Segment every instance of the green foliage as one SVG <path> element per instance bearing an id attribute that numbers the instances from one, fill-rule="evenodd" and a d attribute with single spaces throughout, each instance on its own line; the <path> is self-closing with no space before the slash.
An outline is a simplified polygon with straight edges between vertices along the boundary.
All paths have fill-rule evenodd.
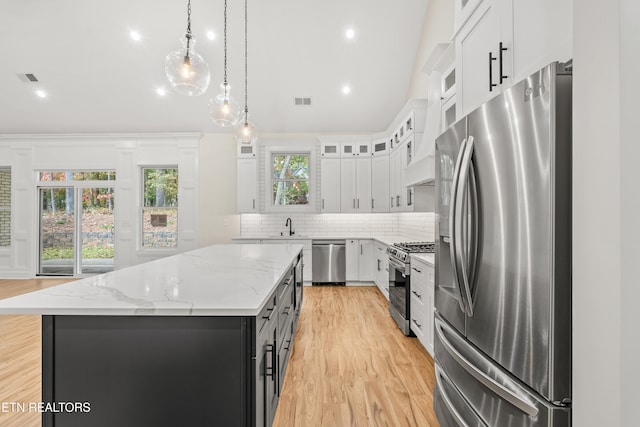
<path id="1" fill-rule="evenodd" d="M 143 168 L 144 192 L 144 207 L 173 207 L 177 206 L 178 200 L 178 169 L 159 169 Z"/>
<path id="2" fill-rule="evenodd" d="M 307 154 L 276 154 L 272 155 L 273 163 L 272 169 L 273 173 L 273 201 L 274 205 L 303 205 L 308 204 L 309 186 L 309 164 L 310 156 Z"/>
<path id="3" fill-rule="evenodd" d="M 114 247 L 86 247 L 82 249 L 82 255 L 83 259 L 112 259 L 114 256 Z M 60 259 L 72 259 L 74 256 L 73 248 L 61 247 L 56 247 L 54 248 L 47 248 L 43 249 L 43 260 Z"/>

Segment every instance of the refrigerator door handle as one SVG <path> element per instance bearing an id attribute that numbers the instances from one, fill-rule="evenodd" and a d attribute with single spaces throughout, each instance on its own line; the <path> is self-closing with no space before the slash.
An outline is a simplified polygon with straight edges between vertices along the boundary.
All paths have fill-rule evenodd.
<path id="1" fill-rule="evenodd" d="M 457 203 L 459 187 L 459 181 L 460 169 L 465 148 L 467 143 L 466 137 L 461 143 L 453 173 L 453 178 L 451 190 L 449 220 L 449 232 L 451 237 L 450 248 L 450 254 L 452 265 L 453 278 L 458 289 L 460 298 L 459 300 L 460 308 L 463 313 L 466 313 L 465 303 L 463 300 L 464 296 L 460 284 L 460 279 L 458 273 L 458 264 L 456 243 L 457 243 L 456 237 L 457 231 L 455 228 L 456 224 L 456 217 L 458 208 Z"/>
<path id="2" fill-rule="evenodd" d="M 439 392 L 443 402 L 449 411 L 449 412 L 455 419 L 459 426 L 468 427 L 470 426 L 467 423 L 456 409 L 455 406 L 446 392 L 444 387 L 441 386 L 441 381 L 450 381 L 446 379 L 440 367 L 436 363 L 435 367 L 436 379 L 436 387 Z M 483 422 L 481 425 L 485 425 Z"/>
<path id="3" fill-rule="evenodd" d="M 474 140 L 473 136 L 469 136 L 466 143 L 460 166 L 458 181 L 458 195 L 461 199 L 460 206 L 456 208 L 456 216 L 454 217 L 456 233 L 454 235 L 457 263 L 460 267 L 460 272 L 457 276 L 462 279 L 459 285 L 463 294 L 463 300 L 466 306 L 466 315 L 473 316 L 474 311 L 474 305 L 471 290 L 471 284 L 473 277 L 473 272 L 475 268 L 470 270 L 470 266 L 469 257 L 475 260 L 476 256 L 477 246 L 476 232 L 477 228 L 477 204 L 475 184 L 475 179 L 472 170 L 472 158 L 474 147 Z M 469 209 L 471 211 L 470 220 L 467 214 Z M 470 180 L 472 185 L 468 186 Z M 471 186 L 471 192 L 468 190 Z"/>
<path id="4" fill-rule="evenodd" d="M 534 417 L 538 415 L 539 409 L 527 398 L 499 383 L 477 367 L 460 353 L 448 339 L 446 336 L 445 326 L 442 321 L 436 318 L 435 321 L 435 331 L 440 341 L 445 349 L 454 359 L 464 369 L 484 386 L 503 399 L 530 416 Z"/>

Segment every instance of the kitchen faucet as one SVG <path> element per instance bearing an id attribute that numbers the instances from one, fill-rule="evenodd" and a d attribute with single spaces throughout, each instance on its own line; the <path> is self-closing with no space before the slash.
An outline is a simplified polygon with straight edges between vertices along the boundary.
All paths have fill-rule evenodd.
<path id="1" fill-rule="evenodd" d="M 286 220 L 285 227 L 289 226 L 289 236 L 291 236 L 296 233 L 293 231 L 292 230 L 292 221 L 290 217 L 289 216 Z"/>

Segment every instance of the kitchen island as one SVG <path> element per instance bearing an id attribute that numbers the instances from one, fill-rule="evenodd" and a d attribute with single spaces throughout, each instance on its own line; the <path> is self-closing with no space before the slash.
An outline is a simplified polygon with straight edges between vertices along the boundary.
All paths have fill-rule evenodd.
<path id="1" fill-rule="evenodd" d="M 271 425 L 290 352 L 302 300 L 302 245 L 292 243 L 277 245 L 216 245 L 0 301 L 0 314 L 42 314 L 43 348 L 43 426 L 122 426 L 193 425 L 258 426 Z"/>

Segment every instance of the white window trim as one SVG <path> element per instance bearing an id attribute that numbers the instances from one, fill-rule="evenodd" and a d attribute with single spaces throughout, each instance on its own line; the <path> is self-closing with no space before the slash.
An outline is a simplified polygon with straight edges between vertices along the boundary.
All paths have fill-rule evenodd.
<path id="1" fill-rule="evenodd" d="M 3 255 L 9 254 L 12 249 L 14 230 L 13 231 L 15 218 L 13 217 L 14 213 L 13 204 L 13 172 L 11 166 L 0 166 L 0 169 L 9 170 L 11 183 L 9 190 L 10 190 L 10 202 L 9 206 L 0 206 L 0 211 L 9 212 L 10 218 L 9 245 L 5 246 L 0 246 L 0 253 L 3 253 Z"/>
<path id="2" fill-rule="evenodd" d="M 316 212 L 316 158 L 315 154 L 316 150 L 316 146 L 312 145 L 297 146 L 291 145 L 286 146 L 265 146 L 265 172 L 264 179 L 265 187 L 264 191 L 265 212 L 274 213 L 305 213 Z M 284 153 L 289 154 L 304 154 L 309 155 L 309 203 L 303 206 L 297 205 L 273 206 L 272 201 L 273 175 L 272 172 L 272 154 L 282 154 Z"/>
<path id="3" fill-rule="evenodd" d="M 139 182 L 137 194 L 138 194 L 136 206 L 137 206 L 137 240 L 136 244 L 137 250 L 139 256 L 150 256 L 155 257 L 159 255 L 165 256 L 178 253 L 180 252 L 180 239 L 181 227 L 180 222 L 181 218 L 181 203 L 180 184 L 178 186 L 178 206 L 174 208 L 177 209 L 177 245 L 174 247 L 147 247 L 143 246 L 144 232 L 144 221 L 143 217 L 144 201 L 144 169 L 178 169 L 178 181 L 180 182 L 180 169 L 178 164 L 169 164 L 147 163 L 142 162 L 138 164 L 138 176 Z"/>

